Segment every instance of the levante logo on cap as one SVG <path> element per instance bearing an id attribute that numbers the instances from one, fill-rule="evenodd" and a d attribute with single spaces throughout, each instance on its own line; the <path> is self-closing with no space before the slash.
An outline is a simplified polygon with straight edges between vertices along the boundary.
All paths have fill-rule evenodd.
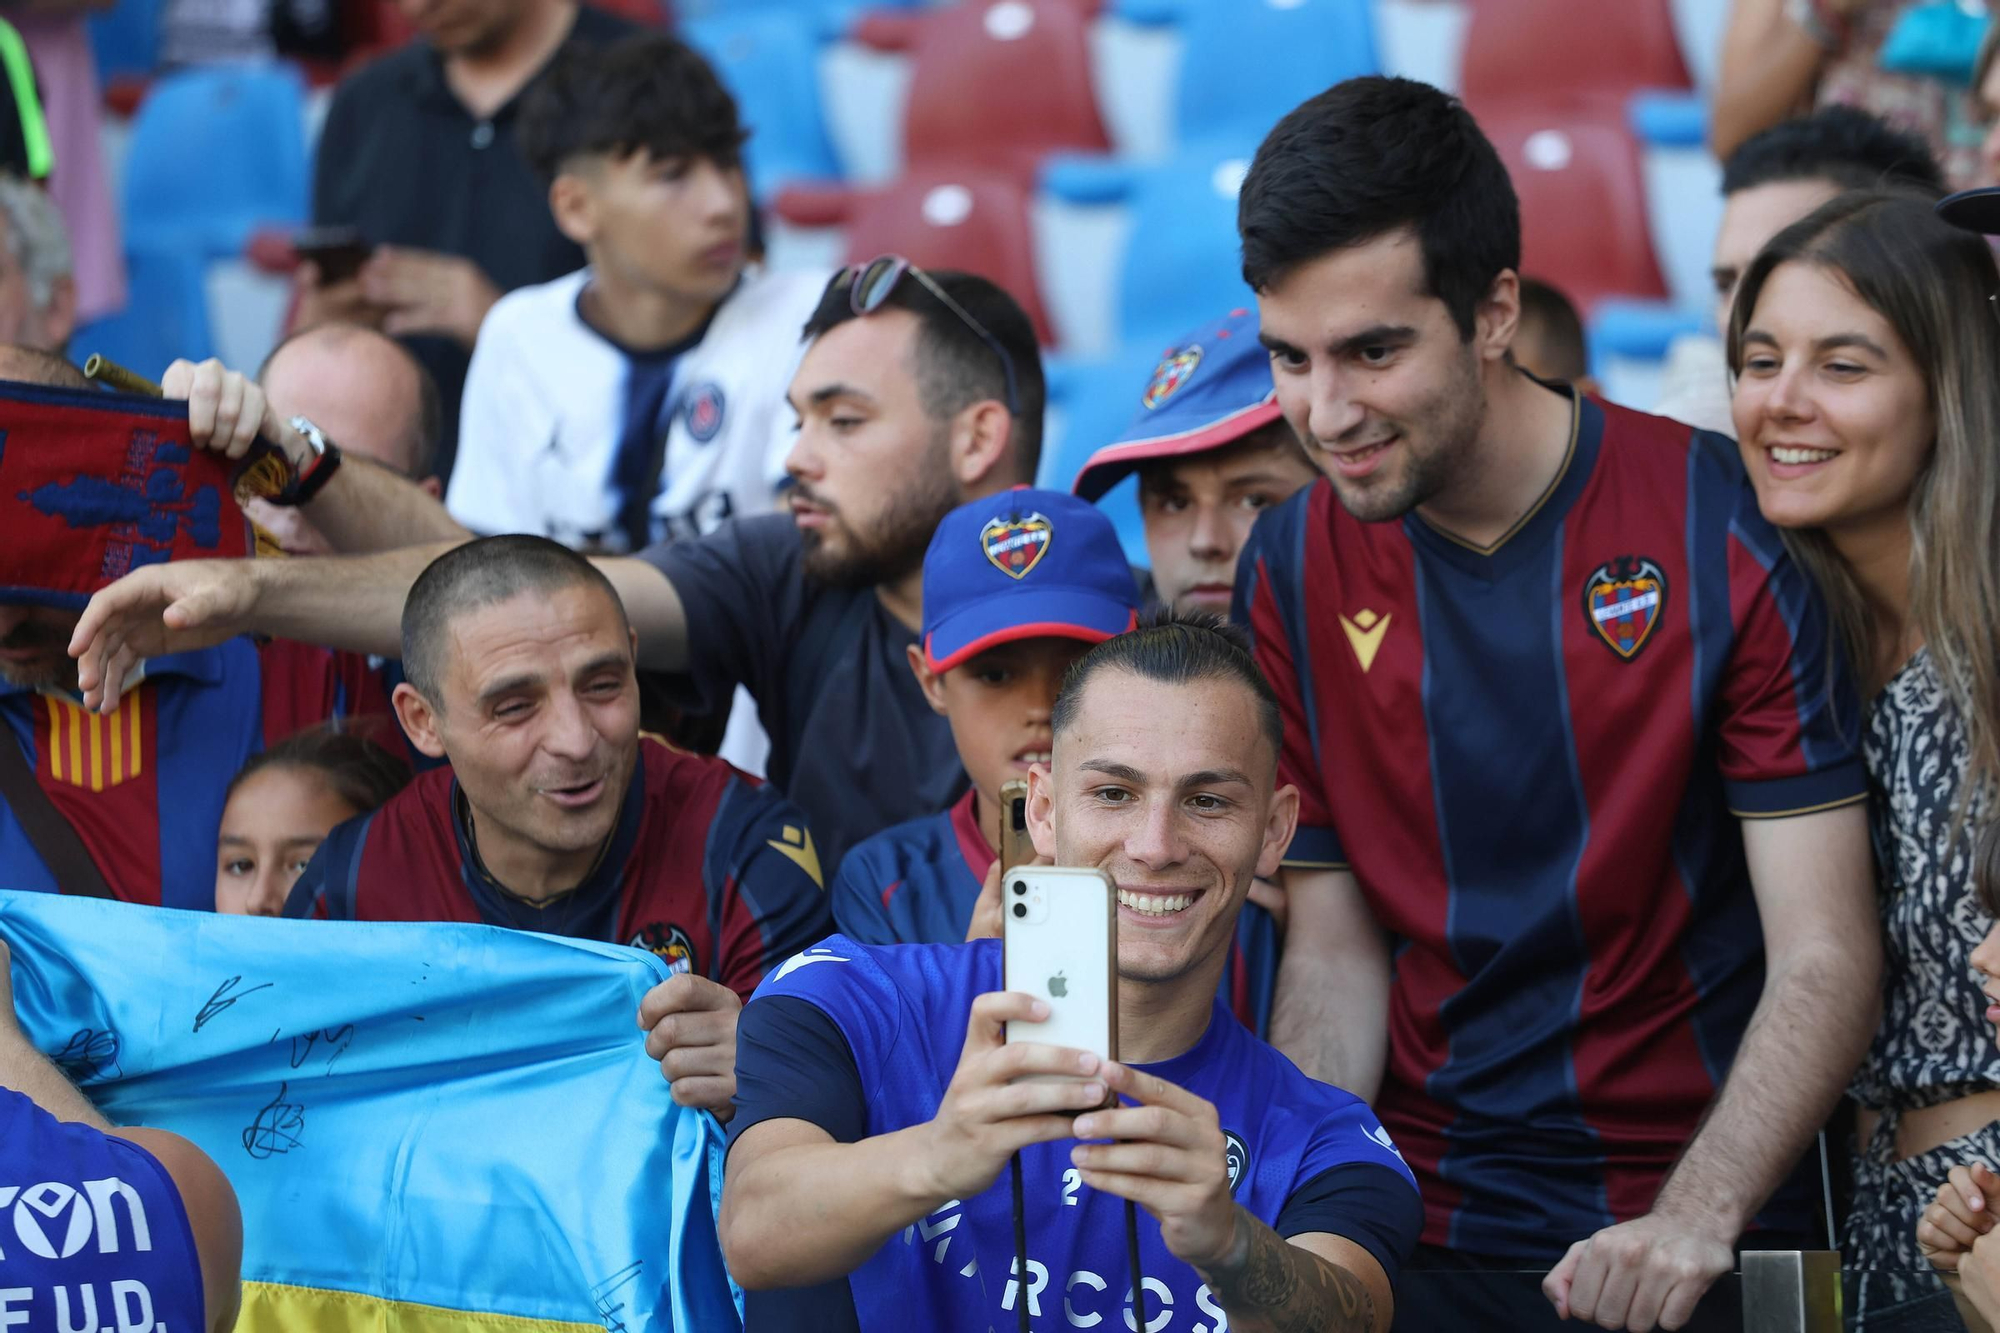
<path id="1" fill-rule="evenodd" d="M 981 544 L 986 556 L 995 567 L 1017 580 L 1022 578 L 1039 563 L 1046 554 L 1052 539 L 1053 530 L 1050 521 L 1038 511 L 1024 516 L 1019 514 L 993 518 L 981 531 Z"/>
<path id="2" fill-rule="evenodd" d="M 1159 363 L 1142 398 L 1142 405 L 1149 410 L 1156 409 L 1187 383 L 1199 365 L 1203 354 L 1200 344 L 1194 344 L 1169 353 Z"/>
<path id="3" fill-rule="evenodd" d="M 1630 660 L 1643 648 L 1661 618 L 1667 595 L 1667 579 L 1656 563 L 1643 556 L 1623 555 L 1601 565 L 1586 581 L 1583 606 L 1590 624 L 1606 644 L 1623 659 Z"/>

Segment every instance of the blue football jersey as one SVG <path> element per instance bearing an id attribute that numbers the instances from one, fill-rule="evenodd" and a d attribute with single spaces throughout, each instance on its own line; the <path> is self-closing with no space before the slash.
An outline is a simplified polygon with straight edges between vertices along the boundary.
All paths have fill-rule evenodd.
<path id="1" fill-rule="evenodd" d="M 167 1171 L 141 1147 L 86 1126 L 61 1122 L 20 1093 L 0 1087 L 0 1328 L 21 1328 L 30 1333 L 93 1329 L 164 1330 L 201 1333 L 207 1326 L 199 1256 L 183 1204 Z"/>
<path id="2" fill-rule="evenodd" d="M 760 986 L 751 1007 L 768 997 L 803 999 L 831 1020 L 850 1046 L 866 1103 L 867 1135 L 875 1137 L 930 1120 L 958 1063 L 973 998 L 1002 988 L 1001 944 L 864 946 L 837 935 L 784 963 Z M 1255 1038 L 1218 1001 L 1203 1036 L 1190 1051 L 1143 1068 L 1215 1104 L 1226 1134 L 1233 1195 L 1251 1214 L 1274 1227 L 1294 1194 L 1329 1170 L 1352 1165 L 1386 1167 L 1410 1187 L 1412 1234 L 1416 1182 L 1368 1106 L 1344 1091 L 1309 1079 L 1276 1050 Z M 861 1328 L 1011 1329 L 1024 1291 L 1016 1280 L 1010 1182 L 1006 1172 L 977 1197 L 953 1201 L 901 1232 L 848 1277 Z M 1070 1160 L 1073 1139 L 1032 1146 L 1022 1153 L 1028 1262 L 1025 1298 L 1035 1328 L 1119 1326 L 1133 1316 L 1122 1199 L 1090 1189 Z M 1191 1267 L 1169 1254 L 1152 1217 L 1139 1212 L 1140 1247 L 1150 1326 L 1214 1331 L 1225 1326 L 1222 1306 Z M 1321 1212 L 1302 1232 L 1331 1229 Z"/>

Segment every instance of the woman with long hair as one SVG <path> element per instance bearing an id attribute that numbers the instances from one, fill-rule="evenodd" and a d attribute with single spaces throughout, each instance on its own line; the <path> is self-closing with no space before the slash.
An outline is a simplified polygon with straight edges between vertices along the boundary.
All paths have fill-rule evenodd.
<path id="1" fill-rule="evenodd" d="M 2000 325 L 1993 304 L 2000 277 L 1984 239 L 1938 220 L 1927 201 L 1872 190 L 1840 196 L 1772 239 L 1744 275 L 1729 327 L 1729 359 L 1737 378 L 1733 410 L 1743 460 L 1763 511 L 1822 592 L 1862 699 L 1886 963 L 1881 1027 L 1849 1090 L 1860 1109 L 1853 1155 L 1855 1196 L 1841 1231 L 1845 1263 L 1866 1273 L 1858 1292 L 1868 1328 L 1953 1326 L 1948 1296 L 1927 1272 L 1918 1221 L 1953 1165 L 2000 1162 L 2000 1061 L 1978 989 L 1967 985 L 1971 954 L 1993 922 L 1980 893 L 1997 872 L 1977 851 L 1992 819 L 2000 756 Z"/>

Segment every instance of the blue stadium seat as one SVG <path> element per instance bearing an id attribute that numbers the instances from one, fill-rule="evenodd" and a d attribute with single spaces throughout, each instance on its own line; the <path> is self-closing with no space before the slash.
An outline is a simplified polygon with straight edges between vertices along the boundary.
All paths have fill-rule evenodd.
<path id="1" fill-rule="evenodd" d="M 752 132 L 745 151 L 749 177 L 760 198 L 795 180 L 840 178 L 843 174 L 824 125 L 817 64 L 820 42 L 811 25 L 777 9 L 751 11 L 683 22 L 680 34 L 708 58 L 737 100 L 744 123 Z"/>
<path id="2" fill-rule="evenodd" d="M 1056 427 L 1053 438 L 1046 440 L 1037 485 L 1068 492 L 1088 458 L 1123 432 L 1140 410 L 1140 400 L 1164 349 L 1149 343 L 1128 346 L 1108 357 L 1086 363 L 1051 359 L 1047 364 L 1049 402 Z M 1137 477 L 1128 477 L 1099 499 L 1098 506 L 1112 519 L 1130 563 L 1149 568 L 1137 495 Z"/>
<path id="3" fill-rule="evenodd" d="M 1178 139 L 1185 144 L 1213 138 L 1247 138 L 1257 143 L 1278 119 L 1301 102 L 1343 79 L 1380 71 L 1380 60 L 1369 0 L 1235 0 L 1234 4 L 1205 0 L 1120 0 L 1115 10 L 1122 19 L 1141 25 L 1175 24 L 1181 33 L 1183 52 L 1177 92 Z"/>
<path id="4" fill-rule="evenodd" d="M 253 230 L 261 226 L 304 223 L 308 214 L 309 190 L 301 79 L 289 66 L 232 65 L 184 69 L 161 78 L 134 117 L 122 191 L 127 250 L 148 250 L 208 258 L 239 255 Z"/>
<path id="5" fill-rule="evenodd" d="M 1236 195 L 1255 151 L 1255 139 L 1244 142 L 1197 145 L 1164 164 L 1135 166 L 1103 159 L 1076 157 L 1054 158 L 1043 171 L 1042 186 L 1053 196 L 1075 204 L 1123 203 L 1129 210 L 1130 226 L 1120 270 L 1116 300 L 1119 340 L 1146 345 L 1173 337 L 1224 310 L 1252 303 L 1253 294 L 1240 278 L 1240 250 L 1236 227 Z"/>
<path id="6" fill-rule="evenodd" d="M 157 378 L 172 360 L 182 357 L 198 361 L 215 354 L 208 316 L 202 261 L 190 256 L 141 251 L 127 253 L 128 301 L 123 312 L 78 328 L 71 341 L 72 356 L 79 363 L 97 353 L 150 378 Z"/>
<path id="7" fill-rule="evenodd" d="M 101 84 L 119 77 L 137 77 L 151 74 L 158 64 L 160 14 L 164 0 L 119 0 L 113 8 L 89 15 L 88 26 L 97 70 Z"/>

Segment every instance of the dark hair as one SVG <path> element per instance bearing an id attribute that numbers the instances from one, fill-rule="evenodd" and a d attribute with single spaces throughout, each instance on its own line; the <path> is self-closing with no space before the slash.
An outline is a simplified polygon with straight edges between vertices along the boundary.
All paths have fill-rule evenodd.
<path id="1" fill-rule="evenodd" d="M 1242 630 L 1212 613 L 1179 611 L 1164 607 L 1142 614 L 1135 629 L 1101 642 L 1071 664 L 1064 675 L 1052 713 L 1051 730 L 1058 734 L 1074 726 L 1084 690 L 1093 676 L 1104 670 L 1124 670 L 1145 679 L 1170 684 L 1189 684 L 1210 680 L 1234 681 L 1248 688 L 1255 697 L 1260 730 L 1272 746 L 1274 757 L 1281 751 L 1283 742 L 1282 716 L 1277 696 L 1252 657 L 1249 640 Z"/>
<path id="2" fill-rule="evenodd" d="M 905 310 L 919 317 L 920 331 L 913 368 L 923 409 L 932 419 L 942 421 L 971 405 L 988 399 L 1006 401 L 1006 373 L 993 349 L 957 314 L 913 278 L 898 281 L 883 302 L 883 307 Z M 1011 441 L 1016 479 L 1031 485 L 1036 477 L 1041 451 L 1046 392 L 1039 346 L 1029 317 L 1005 289 L 984 277 L 954 270 L 924 269 L 926 274 L 1005 349 L 1014 366 L 1019 409 L 1012 424 Z M 804 337 L 811 340 L 854 318 L 847 285 L 836 277 L 802 330 Z"/>
<path id="3" fill-rule="evenodd" d="M 702 157 L 735 168 L 748 132 L 740 125 L 736 103 L 705 58 L 682 41 L 663 33 L 644 31 L 601 46 L 573 44 L 561 54 L 525 99 L 517 132 L 519 149 L 533 170 L 550 181 L 577 157 L 599 155 L 622 159 L 644 150 L 655 160 Z"/>
<path id="4" fill-rule="evenodd" d="M 1943 174 L 1930 148 L 1922 138 L 1893 128 L 1878 117 L 1850 106 L 1829 106 L 1810 115 L 1781 122 L 1745 140 L 1724 162 L 1721 191 L 1726 196 L 1768 184 L 1824 179 L 1844 190 L 1896 185 L 1929 191 L 1934 198 L 1944 192 Z"/>
<path id="5" fill-rule="evenodd" d="M 401 617 L 402 662 L 406 680 L 429 701 L 438 705 L 444 665 L 441 657 L 450 623 L 459 614 L 499 603 L 529 592 L 548 593 L 579 586 L 601 589 L 625 622 L 625 612 L 614 586 L 588 559 L 552 540 L 534 535 L 510 534 L 473 540 L 444 553 L 426 567 L 411 586 Z"/>
<path id="6" fill-rule="evenodd" d="M 434 377 L 428 369 L 401 341 L 364 326 L 342 322 L 329 322 L 298 330 L 285 337 L 267 355 L 257 373 L 258 382 L 263 383 L 280 353 L 294 344 L 309 339 L 339 340 L 353 338 L 372 339 L 394 354 L 416 379 L 416 418 L 408 424 L 411 466 L 410 480 L 419 481 L 434 474 L 444 426 L 441 396 Z"/>
<path id="7" fill-rule="evenodd" d="M 363 736 L 333 723 L 297 732 L 249 759 L 230 782 L 226 796 L 231 796 L 247 780 L 261 771 L 278 768 L 311 770 L 322 775 L 337 795 L 358 813 L 366 813 L 382 806 L 410 781 L 412 774 L 408 762 Z"/>
<path id="8" fill-rule="evenodd" d="M 1408 79 L 1370 76 L 1343 81 L 1286 114 L 1261 145 L 1239 193 L 1238 216 L 1245 279 L 1253 289 L 1265 290 L 1305 263 L 1408 227 L 1420 242 L 1427 292 L 1445 303 L 1465 340 L 1474 333 L 1476 308 L 1501 272 L 1520 267 L 1519 202 L 1497 151 L 1459 101 L 1428 85 Z"/>
<path id="9" fill-rule="evenodd" d="M 1545 341 L 1552 364 L 1542 370 L 1556 378 L 1574 381 L 1588 374 L 1588 353 L 1582 321 L 1574 305 L 1560 289 L 1539 279 L 1524 277 L 1520 280 L 1521 329 L 1525 332 L 1530 324 L 1538 325 L 1537 335 Z"/>

